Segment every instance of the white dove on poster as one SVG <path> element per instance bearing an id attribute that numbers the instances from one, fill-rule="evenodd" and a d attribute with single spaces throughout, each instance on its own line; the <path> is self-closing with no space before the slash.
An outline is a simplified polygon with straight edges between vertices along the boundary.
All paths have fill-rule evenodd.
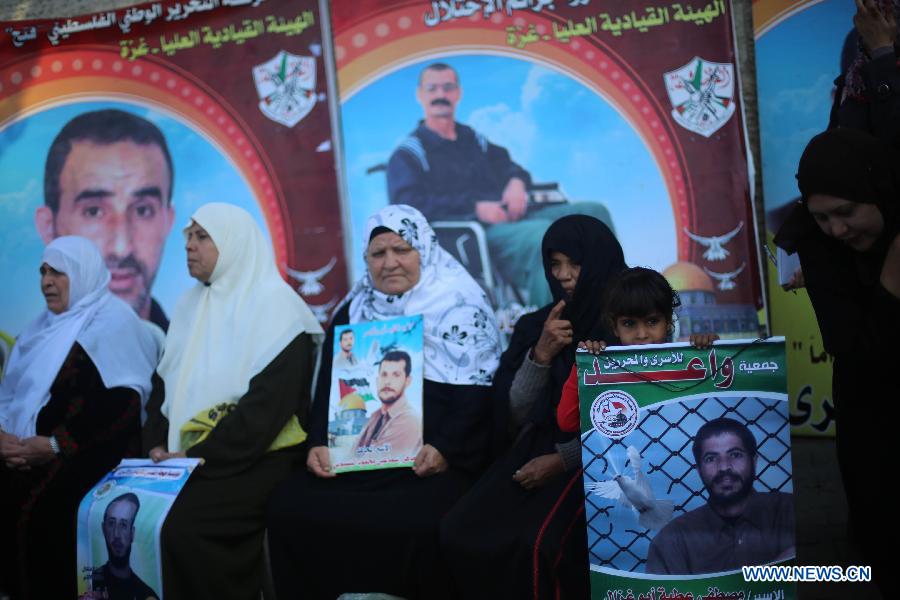
<path id="1" fill-rule="evenodd" d="M 634 446 L 629 446 L 626 451 L 631 467 L 634 472 L 634 478 L 620 474 L 613 462 L 613 467 L 617 474 L 612 480 L 590 483 L 585 485 L 586 491 L 601 497 L 621 502 L 625 506 L 633 509 L 638 515 L 638 521 L 641 526 L 647 529 L 660 529 L 671 520 L 674 509 L 673 502 L 666 500 L 656 500 L 647 479 L 641 469 L 642 462 L 640 454 Z"/>
<path id="2" fill-rule="evenodd" d="M 720 261 L 725 259 L 731 253 L 723 247 L 742 229 L 744 223 L 742 220 L 735 229 L 723 235 L 707 237 L 700 236 L 689 231 L 683 227 L 684 232 L 694 241 L 708 249 L 703 254 L 703 258 L 709 261 Z"/>
<path id="3" fill-rule="evenodd" d="M 302 284 L 298 289 L 301 295 L 308 296 L 314 296 L 319 294 L 326 288 L 318 281 L 329 273 L 336 263 L 336 257 L 332 257 L 330 261 L 323 267 L 319 269 L 305 272 L 296 270 L 286 267 L 286 271 L 289 276 Z"/>
<path id="4" fill-rule="evenodd" d="M 720 273 L 711 271 L 704 266 L 704 271 L 719 282 L 717 286 L 720 290 L 727 291 L 737 288 L 734 279 L 738 275 L 745 269 L 747 263 L 742 263 L 742 265 L 735 271 L 724 273 Z"/>

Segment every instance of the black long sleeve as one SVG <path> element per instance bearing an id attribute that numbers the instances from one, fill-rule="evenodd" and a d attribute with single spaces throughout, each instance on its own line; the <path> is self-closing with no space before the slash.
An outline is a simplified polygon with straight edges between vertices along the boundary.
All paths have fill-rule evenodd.
<path id="1" fill-rule="evenodd" d="M 233 409 L 219 421 L 206 438 L 186 451 L 187 456 L 204 459 L 204 473 L 208 476 L 224 476 L 242 471 L 253 464 L 264 454 L 291 417 L 299 413 L 303 414 L 309 397 L 309 387 L 312 371 L 313 343 L 308 333 L 299 335 L 268 365 L 250 380 L 248 390 L 238 401 Z M 160 397 L 164 392 L 155 392 L 148 406 L 148 422 L 145 428 L 145 446 L 155 441 L 158 446 L 160 432 L 168 430 L 168 423 L 164 429 L 160 425 L 166 419 L 159 413 Z"/>

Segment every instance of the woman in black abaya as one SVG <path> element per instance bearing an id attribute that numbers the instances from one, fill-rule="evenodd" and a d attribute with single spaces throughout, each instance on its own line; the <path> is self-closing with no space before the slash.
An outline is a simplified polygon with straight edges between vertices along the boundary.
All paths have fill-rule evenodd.
<path id="1" fill-rule="evenodd" d="M 574 361 L 577 341 L 588 339 L 615 341 L 600 321 L 601 299 L 608 280 L 625 267 L 622 249 L 612 232 L 600 220 L 584 215 L 571 215 L 555 221 L 544 235 L 542 250 L 545 274 L 555 302 L 520 318 L 494 380 L 494 402 L 508 408 L 506 431 L 516 439 L 512 447 L 481 479 L 444 520 L 442 527 L 442 549 L 460 594 L 465 598 L 513 598 L 588 597 L 588 570 L 579 436 L 559 431 L 555 408 Z"/>
<path id="2" fill-rule="evenodd" d="M 812 138 L 801 159 L 797 175 L 802 199 L 775 238 L 776 243 L 790 252 L 798 251 L 806 284 L 826 350 L 834 356 L 832 388 L 836 411 L 836 441 L 838 460 L 849 505 L 851 531 L 873 570 L 873 578 L 883 584 L 887 566 L 884 553 L 879 550 L 883 516 L 889 512 L 885 494 L 873 493 L 872 482 L 884 478 L 884 457 L 891 434 L 889 416 L 878 411 L 890 410 L 891 392 L 885 393 L 885 370 L 898 358 L 896 343 L 900 336 L 900 177 L 900 157 L 888 144 L 856 129 L 836 128 Z"/>

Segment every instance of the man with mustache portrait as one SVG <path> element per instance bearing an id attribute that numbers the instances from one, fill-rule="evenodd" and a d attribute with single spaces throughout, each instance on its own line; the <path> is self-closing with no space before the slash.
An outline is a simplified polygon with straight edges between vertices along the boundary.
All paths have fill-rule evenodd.
<path id="1" fill-rule="evenodd" d="M 416 96 L 425 116 L 418 126 L 392 153 L 387 168 L 388 197 L 391 204 L 405 204 L 415 207 L 430 221 L 477 221 L 485 227 L 491 258 L 505 280 L 523 292 L 523 298 L 529 305 L 542 306 L 552 299 L 544 274 L 540 243 L 549 225 L 560 217 L 572 214 L 585 214 L 596 217 L 612 228 L 609 212 L 603 204 L 596 202 L 561 203 L 534 203 L 531 197 L 532 178 L 528 172 L 512 160 L 507 149 L 489 142 L 484 135 L 455 120 L 457 107 L 462 97 L 462 89 L 458 73 L 448 64 L 437 62 L 428 65 L 420 73 Z"/>
<path id="2" fill-rule="evenodd" d="M 414 457 L 422 445 L 422 418 L 408 402 L 404 391 L 412 384 L 411 369 L 411 357 L 407 352 L 400 350 L 387 351 L 378 367 L 376 389 L 381 405 L 371 416 L 351 450 L 353 454 L 370 453 L 372 459 Z"/>
<path id="3" fill-rule="evenodd" d="M 795 548 L 793 494 L 774 491 L 763 493 L 754 490 L 753 483 L 756 477 L 757 442 L 747 427 L 733 418 L 717 418 L 706 423 L 697 431 L 692 448 L 699 475 L 708 494 L 707 504 L 682 515 L 665 525 L 650 543 L 645 573 L 681 575 L 716 573 L 736 570 L 746 565 L 760 565 L 793 557 Z"/>
<path id="4" fill-rule="evenodd" d="M 146 119 L 121 110 L 107 109 L 83 113 L 70 120 L 53 140 L 46 160 L 44 182 L 44 205 L 36 209 L 35 220 L 37 230 L 45 244 L 60 236 L 77 235 L 91 239 L 100 250 L 111 273 L 110 291 L 132 306 L 141 318 L 148 320 L 166 330 L 169 323 L 159 304 L 151 298 L 150 291 L 160 264 L 163 248 L 174 219 L 174 209 L 172 205 L 173 165 L 166 141 L 158 127 Z"/>

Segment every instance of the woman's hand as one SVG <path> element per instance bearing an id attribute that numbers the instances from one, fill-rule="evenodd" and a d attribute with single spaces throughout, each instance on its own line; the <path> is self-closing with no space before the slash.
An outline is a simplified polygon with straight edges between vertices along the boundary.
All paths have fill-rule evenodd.
<path id="1" fill-rule="evenodd" d="M 414 472 L 420 477 L 425 477 L 437 474 L 447 470 L 448 464 L 441 453 L 433 446 L 429 444 L 425 444 L 418 453 L 415 459 L 413 467 Z"/>
<path id="2" fill-rule="evenodd" d="M 7 467 L 23 470 L 27 470 L 31 467 L 47 463 L 55 458 L 56 454 L 50 446 L 50 438 L 46 436 L 38 436 L 22 439 L 10 434 L 3 433 L 0 439 L 0 451 Z"/>
<path id="3" fill-rule="evenodd" d="M 565 300 L 562 300 L 551 310 L 546 320 L 540 337 L 533 350 L 533 359 L 537 364 L 548 365 L 559 352 L 573 341 L 573 330 L 571 322 L 567 320 L 559 319 L 565 306 Z"/>
<path id="4" fill-rule="evenodd" d="M 17 436 L 4 431 L 0 430 L 0 458 L 6 459 L 10 455 L 18 452 L 21 446 L 21 442 Z"/>
<path id="5" fill-rule="evenodd" d="M 889 248 L 884 262 L 880 276 L 880 281 L 883 287 L 892 295 L 896 298 L 900 299 L 900 234 L 894 238 Z"/>
<path id="6" fill-rule="evenodd" d="M 694 347 L 700 349 L 710 348 L 714 342 L 720 339 L 718 334 L 712 333 L 707 334 L 694 334 L 690 336 L 690 344 Z"/>
<path id="7" fill-rule="evenodd" d="M 880 48 L 891 47 L 897 34 L 897 27 L 892 10 L 889 8 L 886 14 L 882 13 L 874 0 L 855 0 L 857 9 L 853 19 L 855 27 L 864 44 L 870 53 Z"/>
<path id="8" fill-rule="evenodd" d="M 309 449 L 307 459 L 307 469 L 320 478 L 330 478 L 336 475 L 331 469 L 329 452 L 327 446 L 317 446 Z"/>
<path id="9" fill-rule="evenodd" d="M 150 450 L 148 454 L 149 458 L 155 463 L 156 463 L 173 458 L 186 458 L 186 452 L 179 452 L 171 453 L 163 446 L 157 446 Z"/>
<path id="10" fill-rule="evenodd" d="M 20 439 L 15 435 L 0 431 L 0 456 L 8 468 L 18 468 L 27 467 L 25 461 L 21 456 L 24 449 Z"/>
<path id="11" fill-rule="evenodd" d="M 564 465 L 561 454 L 558 451 L 553 453 L 537 457 L 529 461 L 514 473 L 513 480 L 519 483 L 524 489 L 534 489 L 542 486 L 549 482 L 552 478 L 564 471 Z"/>
<path id="12" fill-rule="evenodd" d="M 586 350 L 592 354 L 598 355 L 605 350 L 607 345 L 605 341 L 586 340 L 578 343 L 578 348 L 581 349 Z"/>
<path id="13" fill-rule="evenodd" d="M 789 281 L 784 284 L 782 284 L 782 288 L 786 291 L 791 291 L 805 287 L 805 279 L 801 268 L 797 268 Z"/>

